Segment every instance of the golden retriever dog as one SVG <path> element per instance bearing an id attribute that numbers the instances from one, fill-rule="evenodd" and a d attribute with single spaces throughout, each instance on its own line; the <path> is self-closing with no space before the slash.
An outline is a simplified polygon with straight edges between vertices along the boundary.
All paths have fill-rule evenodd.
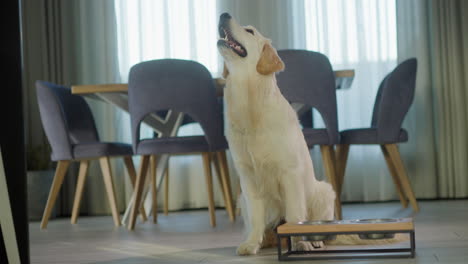
<path id="1" fill-rule="evenodd" d="M 247 255 L 256 254 L 261 246 L 276 244 L 273 229 L 282 221 L 296 223 L 301 221 L 330 220 L 334 219 L 334 203 L 336 195 L 331 185 L 315 178 L 313 164 L 296 113 L 281 93 L 277 85 L 275 73 L 283 70 L 285 66 L 268 39 L 263 36 L 252 26 L 241 27 L 229 14 L 225 13 L 220 16 L 218 49 L 225 61 L 223 76 L 227 80 L 224 95 L 226 106 L 225 114 L 226 126 L 226 135 L 236 169 L 239 174 L 242 191 L 243 215 L 247 233 L 246 239 L 237 249 L 238 255 Z M 343 235 L 332 241 L 326 241 L 331 245 L 377 245 L 401 242 L 409 239 L 406 235 L 398 234 L 394 239 L 372 240 L 360 240 L 357 235 Z M 293 237 L 293 247 L 297 250 L 308 251 L 325 248 L 323 241 L 300 241 L 300 237 Z"/>
<path id="2" fill-rule="evenodd" d="M 275 73 L 284 69 L 284 64 L 273 47 L 270 40 L 263 36 L 252 26 L 241 27 L 229 14 L 225 13 L 220 16 L 219 29 L 220 38 L 217 43 L 218 49 L 225 61 L 224 76 L 227 80 L 224 95 L 226 106 L 226 135 L 235 166 L 239 174 L 243 197 L 246 207 L 243 213 L 248 233 L 246 240 L 236 249 L 239 255 L 256 254 L 263 242 L 265 230 L 274 228 L 280 221 L 295 222 L 310 220 L 333 220 L 335 193 L 330 184 L 316 180 L 312 161 L 296 113 L 281 93 L 277 85 Z M 310 250 L 323 247 L 323 242 L 295 241 L 294 245 L 297 249 Z"/>

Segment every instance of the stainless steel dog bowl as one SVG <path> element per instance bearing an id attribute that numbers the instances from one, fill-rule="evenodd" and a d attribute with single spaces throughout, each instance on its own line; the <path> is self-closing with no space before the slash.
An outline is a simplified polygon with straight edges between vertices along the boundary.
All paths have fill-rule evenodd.
<path id="1" fill-rule="evenodd" d="M 385 239 L 389 239 L 394 238 L 395 234 L 393 233 L 370 233 L 366 234 L 359 234 L 359 238 L 365 240 L 370 240 Z"/>
<path id="2" fill-rule="evenodd" d="M 327 235 L 315 234 L 317 235 L 312 235 L 302 236 L 302 239 L 305 241 L 319 241 L 332 240 L 336 239 L 336 235 Z M 300 222 L 297 224 L 304 225 L 321 225 L 336 224 L 340 223 L 340 221 L 332 220 L 320 220 L 316 221 L 306 221 Z"/>
<path id="3" fill-rule="evenodd" d="M 303 225 L 316 225 L 333 224 L 338 224 L 342 221 L 332 220 L 318 220 L 314 221 L 306 221 L 298 222 L 298 224 Z"/>
<path id="4" fill-rule="evenodd" d="M 319 241 L 334 240 L 336 239 L 336 235 L 310 235 L 306 236 L 302 236 L 302 240 L 305 241 Z"/>
<path id="5" fill-rule="evenodd" d="M 389 233 L 373 233 L 359 234 L 359 238 L 362 239 L 366 240 L 379 239 L 389 239 L 394 238 L 395 234 L 396 233 L 387 232 Z M 397 219 L 393 219 L 385 218 L 383 219 L 363 219 L 355 220 L 352 222 L 357 223 L 364 223 L 368 224 L 379 223 L 392 223 L 400 221 Z"/>
<path id="6" fill-rule="evenodd" d="M 358 223 L 364 223 L 368 224 L 379 223 L 392 223 L 400 221 L 398 219 L 386 218 L 382 218 L 380 219 L 362 219 L 354 220 L 351 222 Z"/>

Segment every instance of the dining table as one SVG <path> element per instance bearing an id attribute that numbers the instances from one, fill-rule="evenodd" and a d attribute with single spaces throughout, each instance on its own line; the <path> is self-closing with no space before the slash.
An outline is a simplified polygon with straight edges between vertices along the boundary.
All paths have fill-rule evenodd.
<path id="1" fill-rule="evenodd" d="M 72 85 L 71 90 L 72 94 L 80 95 L 89 98 L 106 102 L 116 106 L 122 110 L 129 112 L 128 105 L 128 84 L 124 83 L 114 83 L 110 84 L 102 84 Z M 158 137 L 173 137 L 177 135 L 178 130 L 182 124 L 184 117 L 184 113 L 172 110 L 168 110 L 164 116 L 155 113 L 146 117 L 143 122 L 156 132 Z M 355 75 L 354 69 L 334 70 L 335 80 L 335 89 L 340 90 L 350 89 Z M 156 179 L 159 179 L 156 189 L 158 193 L 161 187 L 164 173 L 168 165 L 169 155 L 157 155 L 157 164 Z M 150 191 L 149 182 L 152 177 L 146 177 L 147 181 L 145 184 L 144 194 L 144 205 L 146 212 L 150 213 L 152 208 L 151 204 L 152 202 L 151 195 L 147 195 Z M 226 81 L 222 78 L 213 78 L 217 96 L 222 97 Z M 299 117 L 300 116 L 311 109 L 305 105 L 297 103 L 291 103 L 292 108 L 297 112 Z M 127 222 L 130 212 L 134 202 L 134 194 L 133 194 L 122 219 L 123 224 Z"/>

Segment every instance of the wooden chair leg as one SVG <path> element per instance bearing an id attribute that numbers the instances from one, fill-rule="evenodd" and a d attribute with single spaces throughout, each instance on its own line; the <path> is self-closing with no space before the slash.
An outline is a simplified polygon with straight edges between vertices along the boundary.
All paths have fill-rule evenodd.
<path id="1" fill-rule="evenodd" d="M 221 164 L 224 169 L 226 173 L 227 179 L 226 183 L 229 190 L 232 190 L 232 186 L 231 184 L 228 165 L 226 151 L 220 151 L 218 155 L 220 156 Z M 232 194 L 229 195 L 232 197 Z"/>
<path id="2" fill-rule="evenodd" d="M 337 191 L 337 179 L 336 168 L 335 155 L 333 146 L 325 145 L 321 145 L 320 147 L 324 164 L 326 175 L 335 192 L 337 193 L 335 201 L 335 218 L 338 219 L 342 219 L 341 206 L 341 201 Z"/>
<path id="3" fill-rule="evenodd" d="M 229 169 L 228 168 L 227 160 L 225 151 L 220 151 L 216 153 L 217 157 L 218 164 L 222 165 L 221 166 L 221 175 L 222 183 L 225 195 L 226 206 L 229 216 L 231 222 L 235 222 L 235 214 L 232 195 L 232 189 L 230 181 Z"/>
<path id="4" fill-rule="evenodd" d="M 152 203 L 152 205 L 153 223 L 157 223 L 158 211 L 158 204 L 157 193 L 158 195 L 157 182 L 156 176 L 157 168 L 157 159 L 155 155 L 152 155 L 150 159 L 150 165 L 151 183 Z"/>
<path id="5" fill-rule="evenodd" d="M 138 174 L 136 179 L 134 191 L 134 197 L 133 205 L 131 210 L 130 215 L 128 226 L 129 231 L 130 230 L 134 230 L 136 219 L 139 209 L 141 206 L 141 200 L 144 187 L 147 173 L 149 158 L 149 157 L 151 157 L 146 155 L 141 157 L 141 163 Z"/>
<path id="6" fill-rule="evenodd" d="M 213 166 L 214 166 L 218 180 L 219 184 L 221 190 L 223 195 L 223 199 L 225 203 L 226 205 L 227 203 L 226 198 L 226 194 L 224 189 L 222 181 L 223 181 L 221 174 L 221 167 L 220 162 L 216 154 L 217 153 L 210 153 L 211 155 L 211 161 Z M 227 210 L 227 207 L 226 208 Z"/>
<path id="7" fill-rule="evenodd" d="M 132 188 L 134 188 L 136 179 L 136 172 L 133 161 L 131 156 L 128 156 L 124 157 L 124 162 L 127 169 L 128 174 L 132 185 Z M 143 222 L 147 221 L 147 215 L 144 207 L 142 206 L 139 211 Z"/>
<path id="8" fill-rule="evenodd" d="M 9 192 L 3 162 L 3 158 L 0 150 L 0 206 L 1 210 L 0 215 L 0 225 L 5 248 L 6 255 L 6 259 L 3 260 L 7 263 L 20 263 L 19 247 L 18 246 L 16 233 L 10 200 L 10 196 L 11 192 Z"/>
<path id="9" fill-rule="evenodd" d="M 117 205 L 115 191 L 114 187 L 112 174 L 109 157 L 105 156 L 106 157 L 101 157 L 99 160 L 104 181 L 108 198 L 115 226 L 120 226 L 121 224 L 120 216 Z"/>
<path id="10" fill-rule="evenodd" d="M 207 186 L 208 200 L 209 204 L 208 204 L 210 216 L 210 223 L 212 227 L 216 227 L 215 207 L 214 202 L 213 187 L 212 180 L 212 176 L 210 164 L 210 154 L 206 152 L 202 153 L 206 182 Z"/>
<path id="11" fill-rule="evenodd" d="M 164 215 L 168 215 L 169 209 L 169 158 L 167 164 L 167 166 L 164 175 L 165 179 L 164 194 Z"/>
<path id="12" fill-rule="evenodd" d="M 50 217 L 53 208 L 58 194 L 62 185 L 64 178 L 65 175 L 69 166 L 70 162 L 69 160 L 63 160 L 58 162 L 54 178 L 49 194 L 48 200 L 44 211 L 42 220 L 41 225 L 41 229 L 43 229 L 47 228 L 48 221 Z"/>
<path id="13" fill-rule="evenodd" d="M 398 176 L 404 191 L 409 200 L 409 201 L 415 212 L 419 212 L 419 207 L 417 202 L 412 188 L 405 169 L 400 153 L 396 144 L 385 144 L 384 146 L 385 148 L 389 153 L 392 161 L 394 165 Z"/>
<path id="14" fill-rule="evenodd" d="M 336 148 L 336 163 L 337 183 L 337 195 L 340 196 L 342 192 L 342 188 L 344 180 L 345 173 L 347 162 L 350 145 L 348 144 L 338 144 Z"/>
<path id="15" fill-rule="evenodd" d="M 77 219 L 79 215 L 80 206 L 83 192 L 86 180 L 87 172 L 89 165 L 89 160 L 84 160 L 80 162 L 80 165 L 75 194 L 72 212 L 71 221 L 72 225 L 77 223 Z"/>
<path id="16" fill-rule="evenodd" d="M 237 203 L 239 201 L 240 197 L 242 194 L 241 186 L 240 181 L 241 180 L 238 180 L 238 184 L 236 190 L 236 200 L 237 198 L 236 207 L 235 205 L 236 209 L 236 215 L 239 216 L 241 215 L 241 209 L 239 205 Z"/>
<path id="17" fill-rule="evenodd" d="M 224 186 L 225 185 L 223 182 L 224 180 L 222 176 L 220 160 L 218 158 L 216 153 L 210 153 L 211 155 L 211 161 L 215 169 L 218 180 L 219 186 L 222 192 L 225 208 L 229 215 L 230 213 L 228 209 L 227 202 L 226 189 L 225 191 Z"/>
<path id="18" fill-rule="evenodd" d="M 403 190 L 402 185 L 397 172 L 395 166 L 389 153 L 383 144 L 382 146 L 381 144 L 381 149 L 385 159 L 388 168 L 392 177 L 394 183 L 401 203 L 404 208 L 407 208 L 408 204 L 408 202 Z"/>

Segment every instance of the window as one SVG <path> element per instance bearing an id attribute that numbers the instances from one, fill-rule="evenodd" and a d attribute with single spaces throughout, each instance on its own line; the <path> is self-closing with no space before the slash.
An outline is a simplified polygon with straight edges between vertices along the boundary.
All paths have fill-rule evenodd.
<path id="1" fill-rule="evenodd" d="M 165 58 L 189 59 L 197 61 L 204 65 L 214 74 L 218 72 L 218 57 L 216 45 L 217 33 L 217 23 L 216 0 L 205 0 L 201 1 L 189 0 L 143 0 L 137 1 L 115 0 L 118 37 L 119 57 L 119 68 L 123 81 L 127 80 L 129 70 L 131 66 L 142 61 Z"/>
<path id="2" fill-rule="evenodd" d="M 397 64 L 396 15 L 396 7 L 395 0 L 304 0 L 304 11 L 306 49 L 317 51 L 327 55 L 331 62 L 334 70 L 347 69 L 355 69 L 355 76 L 351 89 L 337 92 L 338 113 L 340 129 L 352 128 L 369 126 L 376 93 L 380 82 Z M 321 119 L 316 112 L 314 116 L 315 123 L 319 125 Z"/>

